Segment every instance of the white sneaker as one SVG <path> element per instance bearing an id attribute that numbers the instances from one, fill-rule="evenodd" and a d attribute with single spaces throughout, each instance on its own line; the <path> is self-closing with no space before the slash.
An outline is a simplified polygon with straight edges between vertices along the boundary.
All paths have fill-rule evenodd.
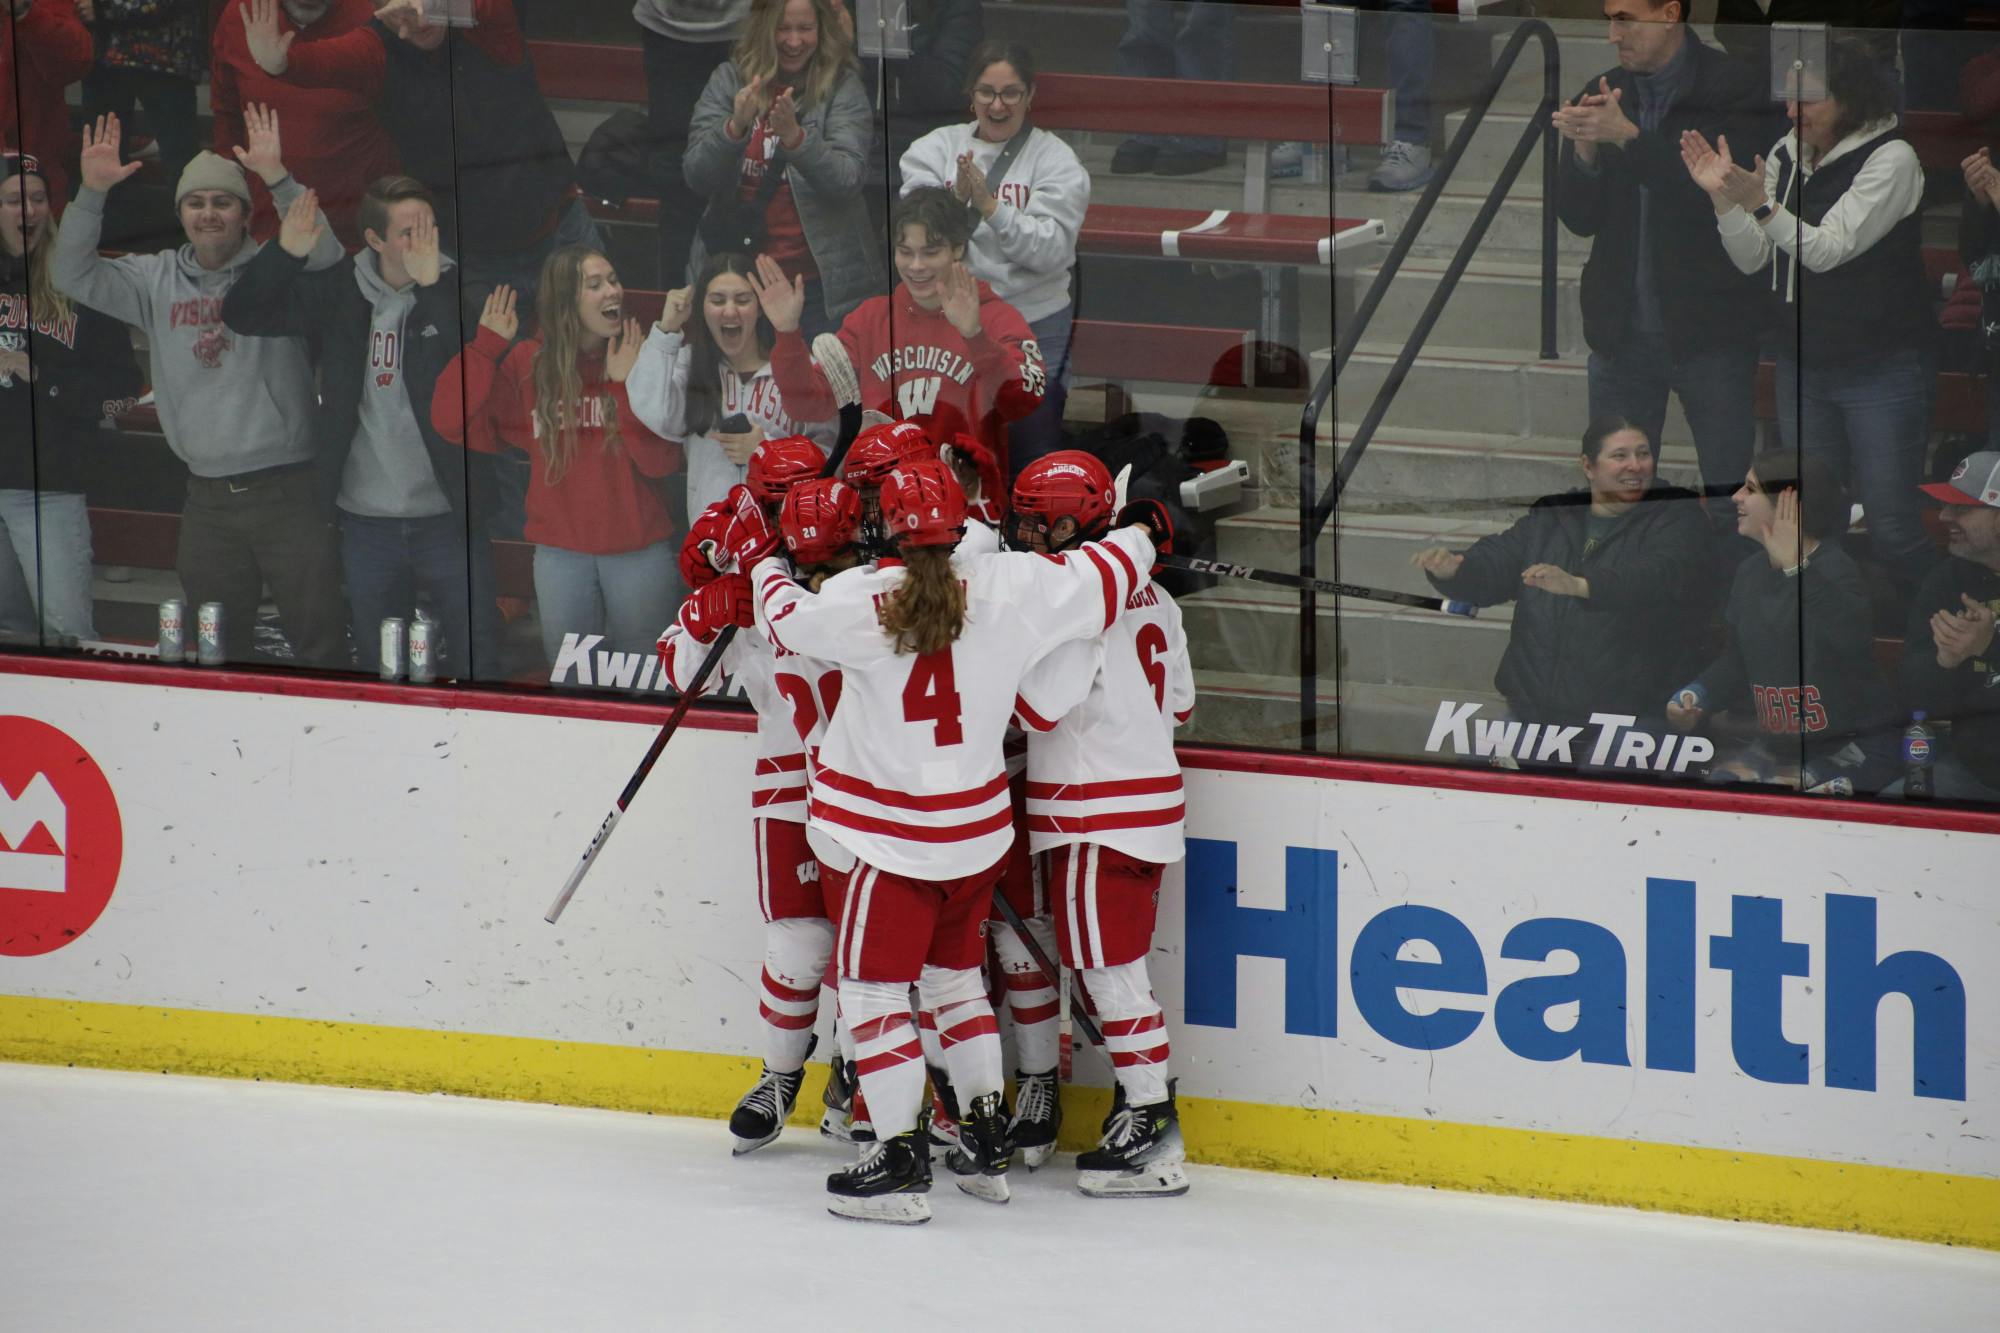
<path id="1" fill-rule="evenodd" d="M 1429 183 L 1433 175 L 1430 150 L 1427 146 L 1400 140 L 1391 143 L 1384 152 L 1382 162 L 1368 180 L 1370 189 L 1379 192 L 1403 192 L 1421 188 Z"/>
<path id="2" fill-rule="evenodd" d="M 1306 145 L 1299 141 L 1280 141 L 1273 145 L 1270 152 L 1268 176 L 1272 179 L 1287 179 L 1301 177 Z"/>

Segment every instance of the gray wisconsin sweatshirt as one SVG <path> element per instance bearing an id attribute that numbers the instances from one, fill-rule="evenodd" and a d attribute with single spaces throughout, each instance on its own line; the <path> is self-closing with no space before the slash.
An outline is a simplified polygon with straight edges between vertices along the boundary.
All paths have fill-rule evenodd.
<path id="1" fill-rule="evenodd" d="M 344 511 L 363 516 L 393 518 L 434 517 L 451 513 L 451 506 L 437 480 L 404 382 L 405 320 L 415 305 L 415 287 L 391 288 L 380 275 L 378 256 L 372 250 L 357 254 L 353 267 L 356 285 L 371 307 L 370 353 L 354 439 L 344 469 L 337 504 Z"/>
<path id="2" fill-rule="evenodd" d="M 221 477 L 309 460 L 312 455 L 311 418 L 316 391 L 303 339 L 247 337 L 225 328 L 220 313 L 225 294 L 261 246 L 249 240 L 227 264 L 214 272 L 199 267 L 191 245 L 154 254 L 106 258 L 99 254 L 105 194 L 84 187 L 65 214 L 54 257 L 53 274 L 57 287 L 81 304 L 144 329 L 148 336 L 152 386 L 162 427 L 170 447 L 198 477 Z M 307 266 L 317 270 L 339 262 L 345 256 L 330 227 L 325 227 Z M 290 177 L 272 192 L 281 213 L 305 188 Z"/>

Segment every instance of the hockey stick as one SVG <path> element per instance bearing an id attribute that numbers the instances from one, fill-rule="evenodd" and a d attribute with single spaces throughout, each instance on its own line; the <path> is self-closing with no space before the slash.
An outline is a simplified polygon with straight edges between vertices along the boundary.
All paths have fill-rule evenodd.
<path id="1" fill-rule="evenodd" d="M 687 689 L 682 694 L 545 915 L 545 921 L 555 925 L 688 712 L 719 665 L 740 627 L 731 623 L 720 632 Z M 862 416 L 858 380 L 840 342 L 832 335 L 821 335 L 812 346 L 839 404 L 840 430 L 836 445 L 822 470 L 822 477 L 835 476 L 861 427 Z"/>
<path id="2" fill-rule="evenodd" d="M 1027 927 L 1019 912 L 997 887 L 992 898 L 1006 920 L 1044 975 L 1060 982 L 1063 973 L 1049 958 Z M 1100 1047 L 1104 1045 L 1103 1035 L 1087 1012 L 1079 1011 L 1074 1013 L 1074 1021 L 1081 1026 L 1089 1040 Z"/>
<path id="3" fill-rule="evenodd" d="M 1255 581 L 1290 587 L 1308 586 L 1317 591 L 1345 597 L 1378 601 L 1436 611 L 1451 615 L 1474 619 L 1479 607 L 1461 601 L 1319 579 L 1306 579 L 1296 575 L 1208 559 L 1162 554 L 1157 559 L 1162 566 L 1189 572 Z"/>

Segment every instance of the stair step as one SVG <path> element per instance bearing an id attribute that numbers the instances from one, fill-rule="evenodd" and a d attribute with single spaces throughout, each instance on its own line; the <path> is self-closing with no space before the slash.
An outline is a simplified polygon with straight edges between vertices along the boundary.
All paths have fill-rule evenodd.
<path id="1" fill-rule="evenodd" d="M 1319 672 L 1342 682 L 1422 686 L 1445 692 L 1489 689 L 1510 631 L 1509 608 L 1494 608 L 1501 615 L 1471 619 L 1350 599 L 1322 598 L 1315 616 Z M 1180 599 L 1196 669 L 1276 672 L 1295 671 L 1300 647 L 1297 595 L 1283 589 L 1231 581 Z"/>
<path id="2" fill-rule="evenodd" d="M 1316 699 L 1319 752 L 1392 757 L 1420 757 L 1439 703 L 1437 690 L 1427 687 L 1343 682 L 1337 689 L 1331 678 L 1321 679 Z M 1296 675 L 1198 671 L 1196 711 L 1179 739 L 1295 750 L 1300 748 L 1298 681 Z M 1504 702 L 1490 691 L 1464 692 L 1458 699 L 1498 706 Z"/>
<path id="3" fill-rule="evenodd" d="M 1430 343 L 1532 356 L 1539 353 L 1542 291 L 1541 262 L 1488 257 L 1481 255 L 1463 273 L 1426 340 Z M 1405 341 L 1441 284 L 1448 265 L 1435 257 L 1409 256 L 1391 281 L 1365 332 L 1369 342 L 1390 346 Z M 1559 355 L 1580 356 L 1585 352 L 1580 307 L 1580 263 L 1559 262 L 1557 272 L 1557 348 Z M 1346 337 L 1354 313 L 1382 270 L 1379 262 L 1336 270 L 1335 330 Z"/>

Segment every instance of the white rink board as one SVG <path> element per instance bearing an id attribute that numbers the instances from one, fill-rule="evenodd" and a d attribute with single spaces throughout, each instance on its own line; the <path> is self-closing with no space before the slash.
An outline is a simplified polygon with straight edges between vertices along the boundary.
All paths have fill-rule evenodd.
<path id="1" fill-rule="evenodd" d="M 2000 1177 L 2000 1015 L 1992 979 L 2000 976 L 2000 839 L 1992 835 L 1190 769 L 1190 835 L 1235 846 L 1238 910 L 1286 904 L 1286 847 L 1332 852 L 1336 910 L 1296 922 L 1288 939 L 1337 923 L 1315 963 L 1246 957 L 1235 963 L 1235 1023 L 1215 1026 L 1217 932 L 1189 941 L 1183 874 L 1168 876 L 1153 961 L 1183 1095 Z M 81 938 L 47 955 L 0 958 L 0 994 L 736 1054 L 751 1051 L 761 939 L 753 897 L 746 806 L 753 738 L 740 732 L 690 728 L 675 740 L 559 928 L 540 916 L 652 734 L 643 725 L 5 674 L 0 710 L 58 726 L 97 759 L 118 797 L 126 841 L 123 873 L 106 912 Z M 1874 1090 L 1825 1086 L 1828 894 L 1874 903 L 1880 955 L 1920 950 L 1962 980 L 1966 1003 L 1962 1096 L 1913 1096 L 1911 1004 L 1892 994 L 1878 1006 Z M 1537 917 L 1582 921 L 1624 954 L 1626 1011 L 1613 1017 L 1628 1064 L 1523 1059 L 1496 1035 L 1495 997 L 1513 981 L 1575 970 L 1568 953 L 1533 962 L 1500 956 L 1507 932 Z M 1381 911 L 1410 905 L 1449 915 L 1471 934 L 1486 971 L 1483 995 L 1396 991 L 1412 1013 L 1453 1006 L 1479 1015 L 1468 1037 L 1437 1050 L 1418 1049 L 1381 1036 L 1357 1003 L 1355 940 Z M 1803 1085 L 1751 1078 L 1732 1053 L 1733 974 L 1710 964 L 1713 937 L 1730 935 L 1734 898 L 1776 900 L 1786 944 L 1807 949 L 1807 976 L 1782 978 L 1781 1038 L 1806 1046 Z M 1648 1067 L 1647 878 L 1693 881 L 1692 1070 Z M 1329 1007 L 1338 1037 L 1287 1031 L 1287 969 L 1299 1004 Z M 1081 1078 L 1104 1081 L 1095 1056 L 1079 1056 Z M 1195 977 L 1184 964 L 1206 946 L 1209 965 Z M 1401 956 L 1438 957 L 1421 939 Z"/>

